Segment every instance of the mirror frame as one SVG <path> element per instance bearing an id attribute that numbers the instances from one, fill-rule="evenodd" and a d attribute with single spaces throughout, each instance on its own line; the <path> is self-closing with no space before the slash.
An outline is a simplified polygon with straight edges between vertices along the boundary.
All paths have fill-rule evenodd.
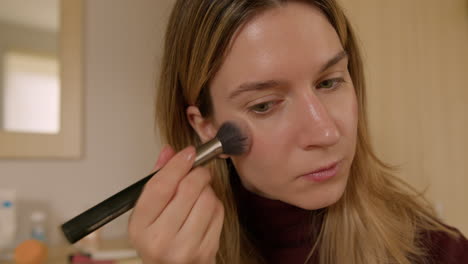
<path id="1" fill-rule="evenodd" d="M 27 133 L 21 133 L 0 131 L 0 158 L 53 158 L 76 159 L 81 158 L 82 154 L 83 120 L 82 108 L 83 104 L 83 13 L 84 6 L 83 0 L 60 0 L 60 22 L 59 45 L 60 85 L 61 92 L 60 113 L 60 132 L 55 135 Z"/>

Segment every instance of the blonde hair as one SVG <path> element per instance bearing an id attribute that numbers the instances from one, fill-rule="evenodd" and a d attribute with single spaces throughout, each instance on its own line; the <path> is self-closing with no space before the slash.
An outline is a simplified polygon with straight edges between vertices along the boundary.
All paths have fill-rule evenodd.
<path id="1" fill-rule="evenodd" d="M 412 188 L 393 174 L 393 169 L 378 159 L 371 147 L 367 125 L 366 108 L 365 82 L 361 57 L 355 36 L 349 22 L 335 0 L 310 0 L 305 2 L 315 6 L 323 12 L 337 32 L 343 47 L 349 56 L 349 71 L 354 85 L 359 107 L 357 143 L 355 158 L 351 167 L 349 181 L 342 198 L 336 203 L 325 210 L 321 229 L 309 256 L 317 251 L 321 264 L 341 263 L 358 264 L 403 263 L 424 262 L 425 248 L 420 238 L 422 231 L 439 230 L 452 233 L 438 221 L 428 203 Z M 188 145 L 199 145 L 200 141 L 197 135 L 191 127 L 186 116 L 186 108 L 190 105 L 197 105 L 204 116 L 209 118 L 213 111 L 209 91 L 210 82 L 222 63 L 234 34 L 244 24 L 255 15 L 268 9 L 277 7 L 288 1 L 274 0 L 215 0 L 177 0 L 170 18 L 166 34 L 164 54 L 156 105 L 157 121 L 162 140 L 179 150 Z M 225 160 L 216 160 L 209 165 L 214 175 L 213 187 L 225 208 L 225 219 L 216 263 L 242 264 L 249 263 L 262 263 L 262 258 L 256 252 L 244 233 L 238 218 L 236 204 L 230 182 L 230 174 Z"/>

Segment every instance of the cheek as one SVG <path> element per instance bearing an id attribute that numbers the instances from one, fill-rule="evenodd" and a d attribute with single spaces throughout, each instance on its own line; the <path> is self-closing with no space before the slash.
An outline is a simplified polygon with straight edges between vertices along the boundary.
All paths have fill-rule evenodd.
<path id="1" fill-rule="evenodd" d="M 330 113 L 333 117 L 343 139 L 349 142 L 349 143 L 353 143 L 355 139 L 357 130 L 358 108 L 357 99 L 355 95 L 354 88 L 350 87 L 342 96 L 338 97 L 332 102 L 328 108 Z"/>
<path id="2" fill-rule="evenodd" d="M 339 117 L 337 119 L 337 124 L 339 129 L 341 133 L 341 147 L 343 154 L 347 161 L 346 170 L 348 170 L 348 173 L 355 155 L 356 149 L 357 136 L 358 116 L 358 105 L 355 94 L 353 88 L 353 92 L 349 96 L 347 101 L 341 105 Z"/>
<path id="3" fill-rule="evenodd" d="M 266 197 L 270 196 L 266 193 L 270 193 L 278 187 L 284 179 L 284 176 L 288 174 L 287 167 L 287 161 L 289 151 L 292 144 L 288 140 L 290 127 L 283 125 L 272 127 L 266 122 L 257 122 L 244 116 L 244 121 L 247 122 L 251 131 L 252 143 L 250 151 L 245 155 L 238 157 L 233 157 L 232 160 L 235 166 L 245 188 Z"/>
<path id="4" fill-rule="evenodd" d="M 358 116 L 358 106 L 357 99 L 353 89 L 353 100 L 350 100 L 349 111 L 349 123 L 348 125 L 350 128 L 354 138 L 355 138 L 357 134 Z"/>
<path id="5" fill-rule="evenodd" d="M 247 121 L 251 130 L 252 142 L 251 150 L 248 154 L 237 159 L 239 174 L 249 181 L 259 183 L 264 181 L 267 176 L 269 181 L 274 178 L 272 173 L 277 171 L 279 166 L 273 166 L 276 164 L 280 164 L 285 161 L 283 156 L 286 151 L 285 148 L 292 144 L 287 144 L 288 140 L 286 140 L 289 134 L 288 127 L 283 125 L 274 127 L 265 124 Z"/>
<path id="6" fill-rule="evenodd" d="M 252 147 L 250 153 L 246 155 L 245 160 L 253 164 L 265 165 L 269 165 L 269 167 L 280 159 L 281 157 L 280 153 L 284 153 L 284 145 L 287 141 L 288 131 L 287 127 L 275 127 L 277 128 L 254 126 L 256 125 L 252 124 Z"/>

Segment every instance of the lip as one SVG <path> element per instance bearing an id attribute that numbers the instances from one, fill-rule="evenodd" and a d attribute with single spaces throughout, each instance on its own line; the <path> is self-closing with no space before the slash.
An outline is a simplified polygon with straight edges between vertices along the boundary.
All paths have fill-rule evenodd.
<path id="1" fill-rule="evenodd" d="M 300 177 L 305 179 L 308 180 L 316 182 L 322 182 L 334 177 L 338 172 L 339 168 L 340 161 L 336 161 L 338 162 L 329 163 L 331 164 L 322 167 L 314 171 L 301 175 Z"/>

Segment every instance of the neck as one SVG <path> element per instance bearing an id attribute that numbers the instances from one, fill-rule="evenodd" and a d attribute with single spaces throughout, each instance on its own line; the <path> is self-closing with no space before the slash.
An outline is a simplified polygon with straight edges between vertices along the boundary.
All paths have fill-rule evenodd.
<path id="1" fill-rule="evenodd" d="M 250 239 L 255 243 L 256 242 L 268 247 L 287 247 L 308 244 L 313 244 L 312 238 L 316 238 L 320 229 L 324 209 L 316 210 L 307 210 L 278 200 L 274 200 L 260 196 L 246 189 L 241 183 L 238 177 L 237 181 L 233 183 L 236 199 L 238 203 L 239 217 L 241 223 L 248 233 Z"/>

